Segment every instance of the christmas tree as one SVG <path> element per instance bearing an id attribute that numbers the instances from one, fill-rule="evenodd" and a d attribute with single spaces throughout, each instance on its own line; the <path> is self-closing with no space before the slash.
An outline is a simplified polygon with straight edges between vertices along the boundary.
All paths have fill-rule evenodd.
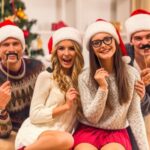
<path id="1" fill-rule="evenodd" d="M 28 18 L 24 11 L 25 11 L 26 8 L 24 3 L 20 0 L 1 0 L 0 3 L 0 9 L 1 7 L 0 16 L 0 21 L 6 20 L 10 20 L 14 22 L 23 30 L 25 38 L 26 43 L 26 47 L 25 54 L 29 56 L 34 57 L 37 55 L 44 55 L 42 47 L 42 42 L 39 35 L 35 33 L 32 33 L 31 30 L 32 26 L 38 22 L 34 19 L 30 20 L 28 20 Z M 32 43 L 34 42 L 35 44 L 35 40 L 37 42 L 37 46 L 32 47 Z"/>

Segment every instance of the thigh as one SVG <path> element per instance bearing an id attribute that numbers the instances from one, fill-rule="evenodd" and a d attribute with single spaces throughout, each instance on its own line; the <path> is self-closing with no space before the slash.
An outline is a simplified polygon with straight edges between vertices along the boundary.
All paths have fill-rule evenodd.
<path id="1" fill-rule="evenodd" d="M 150 114 L 144 117 L 144 118 L 146 130 L 149 135 L 150 133 Z"/>
<path id="2" fill-rule="evenodd" d="M 110 143 L 108 144 L 107 144 L 100 149 L 102 150 L 126 150 L 125 147 L 118 143 Z"/>
<path id="3" fill-rule="evenodd" d="M 46 137 L 47 138 L 48 137 L 49 138 L 51 142 L 58 143 L 67 143 L 73 145 L 74 141 L 73 137 L 70 133 L 63 131 L 44 131 L 43 134 L 42 132 L 38 138 L 38 140 L 40 140 Z"/>
<path id="4" fill-rule="evenodd" d="M 100 134 L 99 130 L 101 130 L 93 127 L 91 127 L 86 125 L 80 124 L 77 129 L 74 133 L 73 135 L 74 139 L 74 144 L 73 148 L 77 148 L 78 145 L 80 145 L 80 147 L 84 145 L 85 146 L 87 146 L 94 147 L 98 149 L 99 147 L 99 141 L 96 140 L 99 139 L 99 134 Z"/>
<path id="5" fill-rule="evenodd" d="M 96 147 L 88 143 L 83 143 L 78 145 L 73 149 L 76 150 L 98 150 Z"/>
<path id="6" fill-rule="evenodd" d="M 129 137 L 126 129 L 121 129 L 119 130 L 112 130 L 108 131 L 110 130 L 105 130 L 105 133 L 104 133 L 101 141 L 100 148 L 105 148 L 103 147 L 107 145 L 108 148 L 110 143 L 112 145 L 115 147 L 121 146 L 125 148 L 127 150 L 132 150 L 132 149 Z"/>
<path id="7" fill-rule="evenodd" d="M 148 140 L 149 144 L 150 147 L 150 114 L 144 117 L 145 124 L 147 135 Z"/>
<path id="8" fill-rule="evenodd" d="M 74 140 L 72 135 L 70 133 L 61 131 L 44 131 L 44 132 L 39 135 L 41 136 L 39 136 L 37 141 L 35 142 L 33 146 L 39 147 L 37 148 L 42 149 L 46 149 L 57 150 L 55 149 L 60 150 L 70 150 L 68 149 L 72 148 L 73 144 L 74 144 Z M 39 148 L 40 146 L 42 148 Z M 36 149 L 35 147 L 34 149 Z"/>

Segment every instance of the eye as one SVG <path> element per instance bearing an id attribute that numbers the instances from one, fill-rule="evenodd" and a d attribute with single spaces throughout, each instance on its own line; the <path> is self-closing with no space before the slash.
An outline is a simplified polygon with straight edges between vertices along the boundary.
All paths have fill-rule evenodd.
<path id="1" fill-rule="evenodd" d="M 104 39 L 105 41 L 109 41 L 113 38 L 111 37 L 105 37 Z"/>
<path id="2" fill-rule="evenodd" d="M 107 44 L 111 44 L 112 40 L 112 37 L 105 37 L 104 39 L 104 43 Z"/>
<path id="3" fill-rule="evenodd" d="M 5 43 L 1 44 L 1 46 L 8 47 L 9 45 L 9 43 Z"/>
<path id="4" fill-rule="evenodd" d="M 69 50 L 74 51 L 75 50 L 74 46 L 72 46 L 68 48 Z"/>
<path id="5" fill-rule="evenodd" d="M 17 42 L 14 42 L 13 45 L 15 46 L 17 46 L 21 43 Z"/>
<path id="6" fill-rule="evenodd" d="M 99 40 L 95 40 L 91 42 L 93 47 L 99 47 L 101 45 L 101 41 Z"/>
<path id="7" fill-rule="evenodd" d="M 150 40 L 150 35 L 149 33 L 146 37 L 146 39 Z"/>
<path id="8" fill-rule="evenodd" d="M 137 41 L 141 41 L 142 39 L 142 38 L 138 36 L 134 36 L 136 37 L 133 37 L 133 40 Z"/>
<path id="9" fill-rule="evenodd" d="M 57 50 L 64 50 L 65 48 L 66 47 L 60 46 L 58 46 Z"/>

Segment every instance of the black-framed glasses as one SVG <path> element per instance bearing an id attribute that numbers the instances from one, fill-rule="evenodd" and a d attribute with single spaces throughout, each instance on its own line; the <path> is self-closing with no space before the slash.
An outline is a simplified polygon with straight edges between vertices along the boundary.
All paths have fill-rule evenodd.
<path id="1" fill-rule="evenodd" d="M 112 42 L 113 37 L 105 37 L 104 39 L 100 40 L 95 40 L 91 41 L 91 45 L 95 48 L 98 48 L 102 45 L 102 41 L 105 45 L 110 45 Z"/>

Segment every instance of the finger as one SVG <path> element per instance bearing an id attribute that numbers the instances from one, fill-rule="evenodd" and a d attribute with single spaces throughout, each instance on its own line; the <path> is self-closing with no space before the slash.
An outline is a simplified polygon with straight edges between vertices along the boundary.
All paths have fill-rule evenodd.
<path id="1" fill-rule="evenodd" d="M 141 94 L 145 94 L 145 90 L 144 90 L 140 88 L 135 87 L 136 92 L 139 94 L 140 93 Z"/>
<path id="2" fill-rule="evenodd" d="M 3 88 L 2 87 L 2 91 L 4 91 L 8 89 L 11 90 L 12 89 L 11 86 L 7 86 Z"/>
<path id="3" fill-rule="evenodd" d="M 142 79 L 145 85 L 149 85 L 150 83 L 150 78 L 146 79 L 147 78 L 144 78 Z"/>
<path id="4" fill-rule="evenodd" d="M 141 88 L 135 86 L 136 91 L 141 93 L 145 93 L 145 89 Z"/>
<path id="5" fill-rule="evenodd" d="M 8 89 L 4 91 L 5 94 L 10 95 L 11 95 L 11 91 L 12 90 Z"/>
<path id="6" fill-rule="evenodd" d="M 10 81 L 7 81 L 3 83 L 0 87 L 3 88 L 9 86 L 10 86 Z"/>
<path id="7" fill-rule="evenodd" d="M 140 89 L 136 89 L 136 92 L 139 93 L 145 94 L 145 92 L 144 91 Z"/>
<path id="8" fill-rule="evenodd" d="M 143 84 L 145 83 L 141 80 L 137 80 L 136 84 L 137 83 L 145 85 Z"/>
<path id="9" fill-rule="evenodd" d="M 146 74 L 150 73 L 150 68 L 145 68 L 147 69 L 143 69 L 141 72 L 141 77 L 145 76 Z"/>
<path id="10" fill-rule="evenodd" d="M 105 71 L 107 71 L 103 69 L 105 68 L 99 68 L 101 69 L 97 69 L 96 72 L 96 73 Z"/>
<path id="11" fill-rule="evenodd" d="M 104 71 L 100 71 L 96 73 L 96 75 L 107 76 L 108 77 L 109 76 L 108 72 Z"/>
<path id="12" fill-rule="evenodd" d="M 146 74 L 143 78 L 145 78 L 145 80 L 149 80 L 150 78 L 150 74 Z"/>
<path id="13" fill-rule="evenodd" d="M 145 89 L 145 87 L 144 83 L 142 84 L 137 83 L 136 82 L 135 87 L 139 87 L 140 88 Z"/>
<path id="14" fill-rule="evenodd" d="M 76 91 L 74 91 L 70 92 L 71 95 L 76 94 L 74 95 L 78 95 L 80 94 Z"/>
<path id="15" fill-rule="evenodd" d="M 99 69 L 95 71 L 97 72 L 95 73 L 102 72 L 106 72 L 109 73 L 107 71 L 103 69 L 104 70 Z"/>
<path id="16" fill-rule="evenodd" d="M 68 91 L 78 91 L 76 89 L 72 87 L 71 89 L 70 87 Z"/>

